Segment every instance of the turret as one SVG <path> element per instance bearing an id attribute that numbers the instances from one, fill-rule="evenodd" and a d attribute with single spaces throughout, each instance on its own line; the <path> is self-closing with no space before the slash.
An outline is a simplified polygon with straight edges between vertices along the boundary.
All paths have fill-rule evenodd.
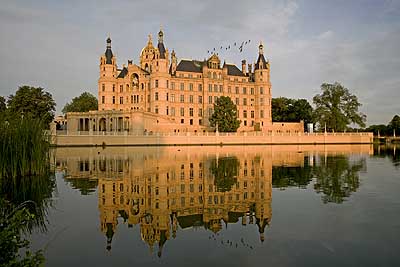
<path id="1" fill-rule="evenodd" d="M 264 56 L 263 46 L 262 42 L 260 42 L 259 49 L 259 54 L 256 64 L 255 62 L 254 72 L 254 76 L 255 82 L 268 83 L 269 85 L 269 62 L 267 62 Z"/>
<path id="2" fill-rule="evenodd" d="M 176 73 L 177 64 L 177 60 L 176 55 L 174 49 L 171 54 L 171 75 L 175 75 Z"/>
<path id="3" fill-rule="evenodd" d="M 109 36 L 106 41 L 106 49 L 105 53 L 101 56 L 100 61 L 100 77 L 114 77 L 116 73 L 116 61 L 111 48 L 111 39 Z"/>

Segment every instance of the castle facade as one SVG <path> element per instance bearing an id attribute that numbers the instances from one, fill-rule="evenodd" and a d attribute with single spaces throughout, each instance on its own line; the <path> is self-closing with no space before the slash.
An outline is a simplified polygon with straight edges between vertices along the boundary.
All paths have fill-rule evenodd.
<path id="1" fill-rule="evenodd" d="M 68 115 L 70 131 L 128 131 L 140 133 L 147 132 L 204 132 L 217 130 L 210 125 L 209 120 L 213 112 L 214 105 L 219 97 L 228 96 L 236 104 L 238 118 L 241 122 L 238 132 L 249 131 L 303 132 L 303 123 L 272 123 L 271 108 L 271 98 L 270 65 L 264 56 L 263 43 L 259 44 L 258 58 L 254 64 L 246 64 L 246 60 L 242 61 L 241 70 L 235 64 L 222 63 L 219 57 L 215 54 L 203 61 L 182 59 L 179 63 L 175 51 L 170 52 L 164 43 L 164 33 L 161 29 L 158 34 L 158 43 L 154 45 L 150 34 L 146 45 L 140 53 L 140 62 L 135 65 L 131 59 L 119 69 L 117 65 L 117 60 L 112 51 L 111 38 L 107 38 L 107 45 L 105 53 L 100 57 L 98 86 L 98 96 L 99 106 L 98 111 L 93 111 L 86 113 L 72 113 Z"/>

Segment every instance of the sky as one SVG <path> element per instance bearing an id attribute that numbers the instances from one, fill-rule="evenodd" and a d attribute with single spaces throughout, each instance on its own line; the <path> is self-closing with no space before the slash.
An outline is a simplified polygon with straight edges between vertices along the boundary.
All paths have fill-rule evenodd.
<path id="1" fill-rule="evenodd" d="M 0 7 L 0 95 L 7 97 L 23 85 L 40 86 L 52 94 L 57 104 L 57 113 L 61 112 L 63 105 L 86 90 L 97 96 L 97 83 L 99 72 L 99 58 L 105 51 L 107 36 L 112 38 L 112 49 L 120 68 L 129 58 L 138 64 L 140 51 L 147 43 L 147 35 L 152 34 L 155 43 L 160 26 L 164 31 L 164 43 L 170 51 L 175 50 L 178 59 L 203 59 L 209 56 L 207 50 L 217 49 L 221 60 L 241 66 L 241 60 L 246 59 L 248 63 L 255 62 L 258 55 L 258 43 L 263 41 L 265 57 L 270 61 L 272 90 L 273 97 L 305 98 L 311 102 L 313 96 L 319 93 L 321 84 L 339 82 L 357 96 L 362 105 L 361 111 L 367 115 L 367 124 L 387 124 L 395 114 L 400 114 L 400 1 L 390 0 L 337 0 L 333 1 L 307 0 L 241 0 L 176 0 L 160 1 L 150 0 L 142 1 L 126 0 L 48 1 L 38 0 L 34 1 L 2 0 Z M 223 47 L 251 39 L 240 54 L 239 49 L 219 50 Z"/>

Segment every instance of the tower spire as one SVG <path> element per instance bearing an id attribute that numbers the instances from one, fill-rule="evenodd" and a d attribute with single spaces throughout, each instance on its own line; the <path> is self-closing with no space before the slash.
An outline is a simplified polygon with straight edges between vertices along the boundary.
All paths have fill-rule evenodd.
<path id="1" fill-rule="evenodd" d="M 263 55 L 263 45 L 262 41 L 260 41 L 259 48 L 259 54 L 262 55 Z"/>
<path id="2" fill-rule="evenodd" d="M 106 46 L 105 57 L 106 55 L 106 64 L 112 64 L 112 60 L 113 54 L 111 48 L 111 39 L 109 35 L 106 41 L 107 45 Z"/>

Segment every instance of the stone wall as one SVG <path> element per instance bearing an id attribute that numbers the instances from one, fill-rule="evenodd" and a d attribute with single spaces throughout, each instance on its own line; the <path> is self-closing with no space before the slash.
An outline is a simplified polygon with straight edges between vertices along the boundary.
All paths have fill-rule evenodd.
<path id="1" fill-rule="evenodd" d="M 114 135 L 58 135 L 53 137 L 53 143 L 57 146 L 100 146 L 104 145 L 111 146 L 161 146 L 165 145 L 169 146 L 178 145 L 244 145 L 267 144 L 368 144 L 373 142 L 373 133 L 316 133 L 278 134 L 261 132 L 227 133 L 207 133 L 194 135 L 193 133 L 177 134 L 173 133 L 148 135 L 129 135 L 126 133 L 115 132 Z"/>

